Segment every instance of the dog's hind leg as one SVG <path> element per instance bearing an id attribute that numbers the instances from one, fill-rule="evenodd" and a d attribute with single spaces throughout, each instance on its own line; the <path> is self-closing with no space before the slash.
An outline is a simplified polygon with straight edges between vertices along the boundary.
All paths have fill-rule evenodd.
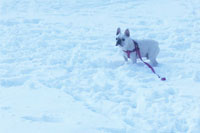
<path id="1" fill-rule="evenodd" d="M 158 50 L 155 52 L 150 56 L 149 57 L 150 62 L 152 66 L 157 66 L 158 64 L 157 60 L 156 59 L 157 56 L 159 52 L 159 50 Z"/>
<path id="2" fill-rule="evenodd" d="M 157 60 L 156 59 L 159 53 L 160 49 L 158 48 L 154 49 L 149 55 L 149 59 L 152 66 L 157 66 L 158 64 Z"/>
<path id="3" fill-rule="evenodd" d="M 146 58 L 149 59 L 149 55 L 147 54 L 146 53 Z"/>
<path id="4" fill-rule="evenodd" d="M 158 65 L 158 61 L 157 63 L 156 59 L 152 60 L 150 60 L 151 65 L 155 67 Z"/>

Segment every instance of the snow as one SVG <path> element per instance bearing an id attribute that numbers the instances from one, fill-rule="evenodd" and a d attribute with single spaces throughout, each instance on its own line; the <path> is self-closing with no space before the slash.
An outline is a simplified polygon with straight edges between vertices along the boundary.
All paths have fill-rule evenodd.
<path id="1" fill-rule="evenodd" d="M 200 133 L 200 63 L 199 59 L 200 55 L 200 0 L 164 0 L 100 0 L 41 0 L 0 0 L 0 112 L 0 133 L 53 133 L 57 132 L 62 133 L 152 133 Z M 168 79 L 165 81 L 161 81 L 140 61 L 136 64 L 132 64 L 131 62 L 125 63 L 118 47 L 115 46 L 115 35 L 117 27 L 121 27 L 124 30 L 129 27 L 131 33 L 131 37 L 135 39 L 154 39 L 160 43 L 160 53 L 158 57 L 159 66 L 154 68 L 158 74 Z"/>

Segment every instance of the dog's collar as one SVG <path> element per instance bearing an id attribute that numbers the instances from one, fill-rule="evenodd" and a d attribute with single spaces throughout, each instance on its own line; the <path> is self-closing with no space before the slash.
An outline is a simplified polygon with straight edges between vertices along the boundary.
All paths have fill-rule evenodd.
<path id="1" fill-rule="evenodd" d="M 137 42 L 133 40 L 133 42 L 135 46 L 136 47 L 132 50 L 125 50 L 127 51 L 123 50 L 127 55 L 129 59 L 130 58 L 130 54 L 133 52 L 135 52 L 139 51 L 139 47 Z M 136 54 L 137 54 L 137 53 L 136 52 Z"/>

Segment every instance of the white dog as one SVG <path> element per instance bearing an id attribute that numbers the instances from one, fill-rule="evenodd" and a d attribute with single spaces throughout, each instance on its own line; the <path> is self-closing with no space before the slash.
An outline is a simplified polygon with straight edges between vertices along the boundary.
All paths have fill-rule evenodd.
<path id="1" fill-rule="evenodd" d="M 128 29 L 125 30 L 124 34 L 121 33 L 121 29 L 119 27 L 117 30 L 116 37 L 117 35 L 116 42 L 117 40 L 116 45 L 117 46 L 119 45 L 121 47 L 125 61 L 128 61 L 128 57 L 129 58 L 131 59 L 133 63 L 135 63 L 137 62 L 137 58 L 139 58 L 139 55 L 137 53 L 137 47 L 139 47 L 139 49 L 141 57 L 145 57 L 150 60 L 151 65 L 153 66 L 157 66 L 158 62 L 157 63 L 156 58 L 160 50 L 157 42 L 153 40 L 134 40 L 130 38 L 130 33 Z"/>

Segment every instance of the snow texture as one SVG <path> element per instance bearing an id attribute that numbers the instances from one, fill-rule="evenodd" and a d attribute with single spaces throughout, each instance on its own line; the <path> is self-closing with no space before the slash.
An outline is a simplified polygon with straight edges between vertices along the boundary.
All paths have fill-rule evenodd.
<path id="1" fill-rule="evenodd" d="M 200 133 L 200 43 L 200 0 L 194 0 L 80 0 L 0 0 L 0 133 Z M 131 62 L 125 63 L 118 47 L 115 46 L 115 36 L 117 27 L 121 27 L 124 30 L 129 27 L 131 37 L 135 39 L 153 39 L 159 42 L 160 46 L 160 52 L 158 56 L 159 65 L 155 69 L 157 73 L 167 78 L 167 81 L 161 81 L 140 61 L 136 64 L 132 64 Z"/>

